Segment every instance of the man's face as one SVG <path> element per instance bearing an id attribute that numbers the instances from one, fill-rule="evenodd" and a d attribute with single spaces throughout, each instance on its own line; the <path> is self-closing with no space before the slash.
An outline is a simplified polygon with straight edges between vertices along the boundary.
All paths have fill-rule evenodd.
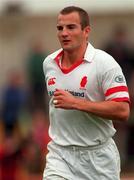
<path id="1" fill-rule="evenodd" d="M 74 50 L 75 50 L 82 46 L 83 44 L 87 42 L 87 40 L 89 33 L 90 29 L 91 28 L 87 27 L 82 30 L 81 25 L 79 14 L 77 12 L 73 12 L 65 15 L 59 14 L 57 24 L 57 33 L 61 46 L 64 50 L 69 50 L 67 51 Z"/>

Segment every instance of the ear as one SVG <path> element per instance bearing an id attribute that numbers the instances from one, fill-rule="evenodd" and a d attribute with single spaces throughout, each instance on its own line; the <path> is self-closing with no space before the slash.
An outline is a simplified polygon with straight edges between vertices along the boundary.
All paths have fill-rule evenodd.
<path id="1" fill-rule="evenodd" d="M 88 33 L 91 31 L 90 26 L 86 26 L 88 27 L 85 27 L 85 32 Z"/>
<path id="2" fill-rule="evenodd" d="M 84 32 L 86 37 L 88 38 L 89 36 L 90 30 L 91 32 L 90 26 L 88 26 L 84 28 Z"/>

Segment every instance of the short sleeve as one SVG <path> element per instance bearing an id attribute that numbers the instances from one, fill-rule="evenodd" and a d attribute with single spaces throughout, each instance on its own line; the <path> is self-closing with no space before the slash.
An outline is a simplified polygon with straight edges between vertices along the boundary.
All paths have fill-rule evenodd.
<path id="1" fill-rule="evenodd" d="M 106 100 L 121 101 L 123 101 L 130 102 L 129 97 L 128 89 L 125 78 L 121 69 L 118 65 L 117 67 L 115 67 L 109 70 L 103 74 L 102 79 L 102 86 L 105 97 Z"/>

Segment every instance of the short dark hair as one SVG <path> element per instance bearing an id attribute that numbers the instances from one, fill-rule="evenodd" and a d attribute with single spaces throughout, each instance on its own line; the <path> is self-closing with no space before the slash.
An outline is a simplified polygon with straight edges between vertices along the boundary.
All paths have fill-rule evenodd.
<path id="1" fill-rule="evenodd" d="M 82 30 L 83 29 L 88 26 L 90 26 L 89 17 L 88 13 L 83 9 L 79 7 L 75 6 L 69 6 L 64 8 L 60 11 L 60 15 L 61 14 L 65 15 L 73 12 L 77 12 L 79 15 L 80 19 L 81 23 L 80 21 L 81 25 Z"/>

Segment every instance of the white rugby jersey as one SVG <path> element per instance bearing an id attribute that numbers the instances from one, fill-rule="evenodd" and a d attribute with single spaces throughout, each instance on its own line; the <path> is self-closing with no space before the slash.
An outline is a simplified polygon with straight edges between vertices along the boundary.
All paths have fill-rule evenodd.
<path id="1" fill-rule="evenodd" d="M 53 97 L 53 94 L 56 89 L 62 89 L 68 91 L 76 97 L 85 99 L 97 102 L 102 101 L 108 100 L 119 101 L 129 101 L 129 97 L 128 90 L 124 76 L 120 67 L 114 59 L 110 55 L 103 51 L 95 48 L 89 43 L 88 44 L 84 57 L 84 58 L 81 62 L 74 64 L 71 68 L 67 69 L 62 69 L 60 66 L 60 61 L 64 50 L 61 49 L 48 56 L 43 63 L 43 67 L 48 93 L 50 97 L 49 109 L 50 121 L 49 134 L 52 140 L 57 144 L 66 146 L 67 145 L 90 146 L 96 145 L 106 141 L 110 137 L 114 135 L 116 131 L 113 126 L 112 120 L 107 120 L 89 113 L 77 110 L 68 110 L 59 108 L 55 108 L 52 101 Z"/>

